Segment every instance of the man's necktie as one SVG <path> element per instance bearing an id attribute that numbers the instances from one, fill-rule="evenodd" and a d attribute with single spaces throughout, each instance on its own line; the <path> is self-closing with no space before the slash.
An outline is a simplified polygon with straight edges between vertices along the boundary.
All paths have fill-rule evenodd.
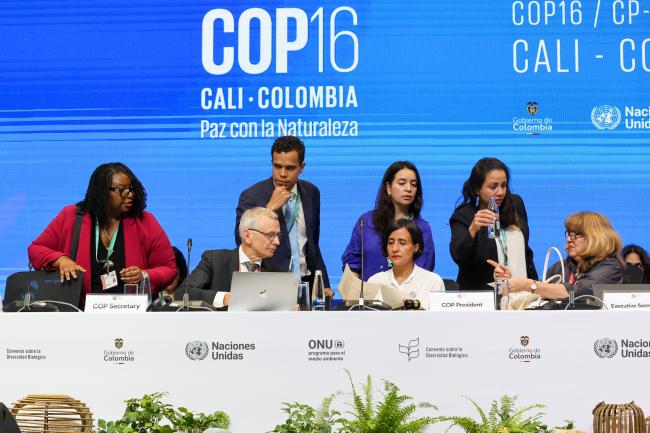
<path id="1" fill-rule="evenodd" d="M 300 254 L 298 242 L 297 217 L 297 205 L 296 207 L 297 198 L 295 193 L 291 191 L 291 199 L 285 204 L 284 211 L 284 216 L 289 235 L 291 250 L 291 267 L 290 272 L 300 273 Z"/>
<path id="2" fill-rule="evenodd" d="M 247 261 L 243 263 L 246 268 L 248 271 L 249 272 L 258 272 L 260 269 L 260 265 L 254 262 L 250 261 Z"/>

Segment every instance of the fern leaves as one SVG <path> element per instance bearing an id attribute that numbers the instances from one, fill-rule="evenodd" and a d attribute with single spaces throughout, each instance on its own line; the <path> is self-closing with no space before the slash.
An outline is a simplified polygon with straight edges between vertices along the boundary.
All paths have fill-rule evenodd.
<path id="1" fill-rule="evenodd" d="M 446 421 L 451 422 L 450 427 L 457 426 L 467 433 L 533 433 L 546 432 L 547 428 L 540 420 L 543 414 L 540 412 L 527 416 L 524 415 L 533 410 L 545 407 L 539 404 L 530 405 L 519 409 L 515 407 L 516 396 L 510 396 L 506 395 L 497 400 L 493 401 L 487 414 L 478 404 L 468 397 L 464 396 L 472 403 L 480 416 L 479 422 L 469 417 L 445 417 L 437 418 L 441 421 Z"/>

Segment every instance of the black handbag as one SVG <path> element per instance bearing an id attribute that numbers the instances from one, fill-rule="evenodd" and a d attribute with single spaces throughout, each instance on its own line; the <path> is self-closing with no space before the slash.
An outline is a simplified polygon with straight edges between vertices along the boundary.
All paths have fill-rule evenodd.
<path id="1" fill-rule="evenodd" d="M 77 278 L 61 283 L 59 270 L 53 271 L 36 271 L 18 272 L 9 276 L 6 281 L 5 295 L 3 311 L 7 312 L 28 311 L 79 311 L 80 300 L 83 289 L 83 272 L 77 271 Z M 70 258 L 75 262 L 77 255 L 83 212 L 79 206 L 76 206 L 75 222 L 71 247 Z M 30 300 L 26 302 L 24 301 L 28 292 Z"/>

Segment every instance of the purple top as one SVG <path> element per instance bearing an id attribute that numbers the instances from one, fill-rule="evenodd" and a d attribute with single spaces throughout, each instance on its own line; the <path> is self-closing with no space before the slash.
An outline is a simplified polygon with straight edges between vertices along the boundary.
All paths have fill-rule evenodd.
<path id="1" fill-rule="evenodd" d="M 374 211 L 369 211 L 362 215 L 364 222 L 364 271 L 363 280 L 367 280 L 371 276 L 379 272 L 387 271 L 389 267 L 387 259 L 382 253 L 382 243 L 381 234 L 377 232 L 374 225 L 372 216 Z M 435 263 L 435 252 L 433 239 L 429 223 L 420 217 L 418 217 L 413 220 L 422 232 L 424 245 L 423 248 L 423 254 L 414 261 L 418 266 L 429 271 L 433 271 Z M 361 267 L 361 237 L 360 233 L 359 220 L 354 225 L 351 238 L 347 247 L 342 256 L 342 264 L 344 268 L 347 263 L 351 269 L 360 271 Z"/>

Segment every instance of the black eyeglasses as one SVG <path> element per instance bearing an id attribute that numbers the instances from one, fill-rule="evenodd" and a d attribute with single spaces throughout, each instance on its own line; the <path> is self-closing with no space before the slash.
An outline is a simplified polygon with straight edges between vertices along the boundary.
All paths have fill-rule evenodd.
<path id="1" fill-rule="evenodd" d="M 280 234 L 272 231 L 270 232 L 264 232 L 256 229 L 250 228 L 247 229 L 253 231 L 254 231 L 263 235 L 268 241 L 273 241 L 276 237 L 280 238 L 279 237 Z"/>
<path id="2" fill-rule="evenodd" d="M 565 237 L 567 241 L 574 241 L 578 238 L 583 236 L 583 234 L 579 232 L 565 232 Z"/>
<path id="3" fill-rule="evenodd" d="M 109 190 L 119 194 L 120 196 L 125 197 L 129 195 L 131 193 L 135 194 L 135 188 L 133 187 L 128 188 L 116 187 L 111 187 L 113 188 L 109 188 Z"/>

